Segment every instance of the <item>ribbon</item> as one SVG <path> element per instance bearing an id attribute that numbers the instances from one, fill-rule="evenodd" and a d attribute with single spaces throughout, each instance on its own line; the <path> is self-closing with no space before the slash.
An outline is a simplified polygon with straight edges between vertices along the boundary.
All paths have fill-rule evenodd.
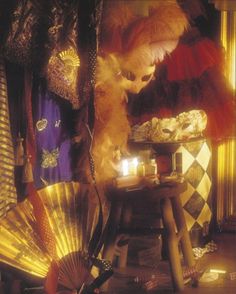
<path id="1" fill-rule="evenodd" d="M 27 186 L 28 198 L 31 203 L 33 207 L 33 211 L 35 216 L 38 230 L 41 238 L 44 244 L 46 249 L 52 258 L 51 266 L 50 266 L 45 283 L 45 290 L 47 294 L 56 294 L 58 276 L 59 274 L 59 268 L 57 263 L 58 257 L 56 251 L 56 242 L 55 237 L 51 229 L 48 217 L 43 203 L 33 183 L 33 179 L 28 179 Z M 24 88 L 24 96 L 26 108 L 27 127 L 26 144 L 27 155 L 28 159 L 33 167 L 35 163 L 36 155 L 36 146 L 34 130 L 33 124 L 32 105 L 32 73 L 26 69 L 25 71 Z"/>
<path id="2" fill-rule="evenodd" d="M 32 103 L 31 98 L 32 100 L 32 72 L 27 69 L 25 69 L 24 78 L 24 97 L 26 110 L 27 128 L 27 132 L 26 145 L 27 155 L 29 155 L 32 166 L 34 166 L 35 162 L 36 154 L 36 147 L 34 129 L 33 124 Z"/>

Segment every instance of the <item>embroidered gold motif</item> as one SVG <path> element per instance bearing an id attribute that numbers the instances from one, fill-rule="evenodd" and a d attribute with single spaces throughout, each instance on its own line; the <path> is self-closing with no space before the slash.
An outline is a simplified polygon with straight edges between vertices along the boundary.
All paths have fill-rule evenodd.
<path id="1" fill-rule="evenodd" d="M 48 150 L 44 150 L 43 148 L 42 160 L 41 167 L 43 168 L 56 167 L 58 163 L 57 160 L 59 156 L 59 149 L 57 148 L 55 149 L 53 149 L 50 153 Z"/>
<path id="2" fill-rule="evenodd" d="M 56 120 L 55 125 L 55 127 L 60 127 L 61 121 L 62 120 Z"/>
<path id="3" fill-rule="evenodd" d="M 42 131 L 46 128 L 48 123 L 47 119 L 43 118 L 45 119 L 38 120 L 36 124 L 36 127 L 38 131 Z"/>
<path id="4" fill-rule="evenodd" d="M 64 63 L 66 65 L 75 67 L 79 67 L 80 65 L 80 59 L 76 52 L 76 50 L 74 48 L 70 47 L 69 49 L 62 51 L 58 54 L 60 58 Z"/>
<path id="5" fill-rule="evenodd" d="M 48 89 L 53 92 L 67 100 L 69 100 L 72 105 L 74 109 L 78 109 L 80 107 L 80 103 L 78 95 L 78 78 L 80 63 L 80 59 L 77 53 L 76 48 L 70 47 L 66 50 L 58 52 L 55 48 L 49 60 L 47 67 L 47 73 Z"/>

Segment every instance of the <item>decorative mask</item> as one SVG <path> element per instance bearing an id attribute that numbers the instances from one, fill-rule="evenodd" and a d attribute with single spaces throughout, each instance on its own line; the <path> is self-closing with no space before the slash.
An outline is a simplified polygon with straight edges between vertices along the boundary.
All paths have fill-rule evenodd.
<path id="1" fill-rule="evenodd" d="M 134 50 L 131 51 L 126 54 L 117 56 L 118 62 L 120 66 L 120 73 L 119 75 L 121 79 L 121 87 L 126 91 L 132 93 L 137 94 L 150 82 L 153 77 L 155 69 L 155 66 L 152 52 L 150 46 L 144 45 Z"/>
<path id="2" fill-rule="evenodd" d="M 178 127 L 178 123 L 176 119 L 177 118 L 170 118 L 158 119 L 158 123 L 156 120 L 156 118 L 153 118 L 152 121 L 152 125 L 151 140 L 154 141 L 168 141 L 173 140 L 174 137 L 177 129 Z"/>
<path id="3" fill-rule="evenodd" d="M 155 66 L 153 65 L 151 66 L 150 66 L 134 69 L 123 68 L 121 72 L 122 78 L 122 85 L 124 89 L 128 92 L 132 93 L 137 94 L 150 82 L 153 77 L 154 72 L 155 70 Z"/>
<path id="4" fill-rule="evenodd" d="M 92 152 L 94 159 L 96 171 L 100 182 L 109 179 L 115 176 L 114 159 L 114 154 L 118 147 L 122 154 L 128 153 L 127 146 L 127 142 L 130 132 L 130 128 L 125 101 L 127 92 L 138 93 L 149 83 L 153 77 L 156 68 L 156 64 L 162 60 L 166 54 L 170 53 L 175 47 L 180 36 L 183 32 L 187 24 L 187 20 L 185 15 L 175 1 L 148 1 L 141 1 L 145 5 L 145 16 L 141 8 L 141 15 L 136 8 L 140 8 L 139 4 L 134 1 L 104 1 L 103 19 L 101 23 L 100 38 L 100 48 L 96 72 L 96 90 L 94 102 L 95 108 L 94 139 Z M 141 132 L 137 136 L 138 140 L 141 140 L 143 135 L 148 141 L 151 129 L 149 123 L 143 127 Z"/>
<path id="5" fill-rule="evenodd" d="M 132 134 L 131 139 L 135 141 L 141 141 L 150 140 L 154 142 L 163 142 L 178 141 L 185 140 L 202 136 L 202 134 L 205 129 L 207 125 L 207 117 L 206 113 L 202 110 L 193 110 L 188 112 L 184 112 L 180 114 L 176 117 L 159 119 L 155 117 L 150 121 L 145 122 L 140 126 L 135 125 L 132 129 Z"/>
<path id="6" fill-rule="evenodd" d="M 179 125 L 178 130 L 176 134 L 176 140 L 183 140 L 187 138 L 191 138 L 201 136 L 207 125 L 207 117 L 206 113 L 202 110 L 193 110 L 191 111 L 182 113 L 177 116 L 177 120 Z"/>
<path id="7" fill-rule="evenodd" d="M 155 69 L 155 65 L 163 60 L 165 56 L 174 50 L 177 44 L 179 37 L 187 25 L 187 19 L 180 8 L 175 1 L 160 1 L 144 1 L 143 5 L 135 3 L 131 1 L 107 1 L 105 6 L 104 17 L 102 24 L 101 37 L 101 46 L 104 54 L 116 54 L 120 68 L 121 85 L 125 91 L 137 94 L 149 83 L 153 76 Z M 140 7 L 140 11 L 136 10 Z"/>

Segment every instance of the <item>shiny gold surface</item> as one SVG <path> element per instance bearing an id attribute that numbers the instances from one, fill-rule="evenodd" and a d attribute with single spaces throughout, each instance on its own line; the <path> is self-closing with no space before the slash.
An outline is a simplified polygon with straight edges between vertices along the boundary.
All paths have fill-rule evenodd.
<path id="1" fill-rule="evenodd" d="M 28 200 L 23 203 L 19 204 L 7 214 L 7 216 L 1 220 L 0 225 L 1 238 L 0 239 L 0 259 L 1 261 L 21 270 L 23 270 L 37 276 L 42 277 L 46 275 L 48 268 L 50 264 L 50 259 L 47 255 L 44 248 L 42 243 L 38 235 L 36 230 L 35 219 L 32 213 L 32 207 Z"/>
<path id="2" fill-rule="evenodd" d="M 39 191 L 39 195 L 43 202 L 49 221 L 51 230 L 56 240 L 56 248 L 59 262 L 63 264 L 63 269 L 67 268 L 68 272 L 75 271 L 78 264 L 78 258 L 71 252 L 87 252 L 88 242 L 91 236 L 96 206 L 91 200 L 91 192 L 88 185 L 80 185 L 79 183 L 68 182 L 64 183 L 60 183 L 49 186 Z M 39 277 L 45 277 L 51 262 L 51 258 L 46 251 L 42 240 L 40 239 L 36 220 L 34 216 L 32 206 L 27 199 L 7 213 L 6 217 L 0 219 L 0 261 Z M 70 254 L 72 258 L 64 258 Z M 68 263 L 64 264 L 67 259 Z"/>
<path id="3" fill-rule="evenodd" d="M 236 217 L 236 202 L 235 198 L 236 188 L 236 143 L 235 138 L 230 138 L 218 146 L 217 153 L 217 220 L 220 226 L 225 226 L 226 230 L 236 230 L 236 226 L 230 224 L 230 219 Z M 225 51 L 225 60 L 226 62 L 225 75 L 230 83 L 230 84 L 235 91 L 236 87 L 236 10 L 221 10 L 221 41 Z"/>
<path id="4" fill-rule="evenodd" d="M 80 59 L 74 47 L 70 47 L 66 50 L 59 52 L 55 50 L 49 60 L 47 68 L 47 74 L 48 86 L 50 90 L 65 99 L 69 100 L 73 107 L 73 108 L 78 109 L 80 105 L 78 94 L 78 76 L 80 64 Z"/>
<path id="5" fill-rule="evenodd" d="M 225 74 L 234 90 L 236 86 L 236 74 L 235 76 L 236 68 L 236 11 L 221 11 L 221 41 L 223 46 L 225 50 L 226 66 L 225 70 Z"/>
<path id="6" fill-rule="evenodd" d="M 42 120 L 38 120 L 36 124 L 36 127 L 38 131 L 42 131 L 47 127 L 48 123 L 47 119 L 40 119 Z"/>
<path id="7" fill-rule="evenodd" d="M 5 70 L 4 61 L 0 54 L 0 219 L 16 202 L 16 192 L 14 184 L 14 154 L 12 140 L 11 136 L 9 115 L 8 104 L 7 87 Z"/>
<path id="8" fill-rule="evenodd" d="M 217 221 L 220 223 L 227 221 L 228 218 L 236 214 L 236 202 L 235 198 L 236 184 L 236 169 L 235 165 L 236 159 L 236 144 L 235 139 L 230 139 L 225 143 L 221 144 L 218 148 L 217 152 L 218 157 L 217 180 Z"/>
<path id="9" fill-rule="evenodd" d="M 72 47 L 67 50 L 65 50 L 61 52 L 58 54 L 60 58 L 66 65 L 76 67 L 80 66 L 80 59 L 74 48 L 73 49 Z"/>
<path id="10" fill-rule="evenodd" d="M 14 159 L 14 156 L 12 152 L 6 148 L 6 145 L 5 148 L 2 144 L 1 146 L 2 147 L 1 151 L 1 155 L 7 159 L 11 160 L 13 163 Z"/>

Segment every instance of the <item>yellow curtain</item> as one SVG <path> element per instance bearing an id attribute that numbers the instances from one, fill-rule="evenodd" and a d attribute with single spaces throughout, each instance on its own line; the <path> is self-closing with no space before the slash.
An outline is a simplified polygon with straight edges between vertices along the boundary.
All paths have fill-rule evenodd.
<path id="1" fill-rule="evenodd" d="M 218 223 L 226 222 L 226 229 L 236 228 L 235 226 L 230 226 L 230 222 L 236 218 L 236 148 L 236 138 L 234 137 L 228 139 L 217 147 L 217 153 L 217 219 Z M 226 63 L 225 70 L 225 74 L 230 84 L 235 92 L 236 86 L 236 10 L 221 10 L 221 42 L 224 48 L 225 52 Z"/>

